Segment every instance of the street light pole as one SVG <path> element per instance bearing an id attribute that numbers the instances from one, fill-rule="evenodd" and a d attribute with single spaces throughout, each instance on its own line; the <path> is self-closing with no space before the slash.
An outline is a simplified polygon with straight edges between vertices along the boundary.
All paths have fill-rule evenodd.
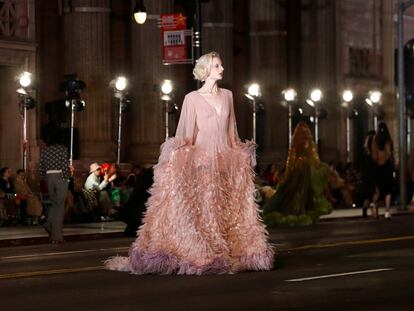
<path id="1" fill-rule="evenodd" d="M 398 5 L 397 9 L 398 13 L 398 91 L 399 111 L 398 115 L 399 121 L 399 142 L 400 146 L 399 159 L 399 169 L 400 173 L 399 175 L 400 197 L 400 209 L 406 209 L 406 192 L 405 177 L 407 162 L 406 155 L 407 151 L 406 140 L 406 124 L 405 120 L 406 114 L 406 103 L 404 61 L 404 12 L 406 9 L 414 4 L 414 0 L 405 1 L 401 0 L 398 0 Z"/>

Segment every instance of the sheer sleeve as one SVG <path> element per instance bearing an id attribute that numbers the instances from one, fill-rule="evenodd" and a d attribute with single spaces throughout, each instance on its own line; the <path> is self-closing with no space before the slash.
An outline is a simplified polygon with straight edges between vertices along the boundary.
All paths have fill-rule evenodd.
<path id="1" fill-rule="evenodd" d="M 191 99 L 191 95 L 187 94 L 184 99 L 181 111 L 179 122 L 177 128 L 175 137 L 169 138 L 161 145 L 161 151 L 159 161 L 160 162 L 168 161 L 172 153 L 182 147 L 186 145 L 193 145 L 196 136 L 198 131 L 196 124 L 196 114 L 194 104 Z"/>
<path id="2" fill-rule="evenodd" d="M 197 133 L 196 122 L 196 115 L 194 106 L 189 95 L 185 96 L 179 121 L 176 132 L 175 138 L 179 140 L 183 141 L 187 144 L 193 144 Z"/>
<path id="3" fill-rule="evenodd" d="M 230 111 L 228 131 L 229 138 L 231 147 L 240 149 L 248 155 L 250 159 L 250 163 L 252 167 L 256 167 L 256 142 L 247 140 L 242 143 L 238 135 L 236 120 L 233 101 L 233 97 L 232 92 L 229 92 Z"/>
<path id="4" fill-rule="evenodd" d="M 238 135 L 234 107 L 233 100 L 233 96 L 232 92 L 229 92 L 230 112 L 229 120 L 228 133 L 230 141 L 231 147 L 235 147 L 240 143 L 240 139 Z"/>

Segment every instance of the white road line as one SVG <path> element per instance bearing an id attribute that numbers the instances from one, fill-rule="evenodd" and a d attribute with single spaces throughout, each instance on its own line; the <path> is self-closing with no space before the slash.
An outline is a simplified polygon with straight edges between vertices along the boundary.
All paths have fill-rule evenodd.
<path id="1" fill-rule="evenodd" d="M 67 255 L 71 254 L 90 253 L 108 251 L 125 251 L 129 249 L 129 247 L 119 247 L 115 248 L 110 248 L 96 249 L 84 250 L 76 251 L 56 252 L 44 253 L 32 254 L 24 255 L 10 256 L 0 257 L 0 261 L 5 260 L 15 259 L 32 258 L 40 257 L 57 256 Z"/>
<path id="2" fill-rule="evenodd" d="M 366 270 L 350 272 L 342 273 L 332 274 L 317 276 L 301 278 L 285 280 L 287 282 L 297 282 L 313 280 L 320 279 L 330 278 L 346 276 L 353 275 L 363 274 L 388 271 L 394 270 L 394 268 L 379 268 L 381 269 Z"/>

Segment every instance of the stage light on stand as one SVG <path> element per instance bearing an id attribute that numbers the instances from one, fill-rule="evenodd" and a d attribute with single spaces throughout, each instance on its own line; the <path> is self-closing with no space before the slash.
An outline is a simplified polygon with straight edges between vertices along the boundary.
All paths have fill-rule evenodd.
<path id="1" fill-rule="evenodd" d="M 127 80 L 126 78 L 121 76 L 122 77 L 118 77 L 115 82 L 115 87 L 117 91 L 121 92 L 125 90 L 127 86 L 128 82 L 127 84 Z"/>
<path id="2" fill-rule="evenodd" d="M 381 98 L 381 92 L 377 91 L 371 91 L 369 94 L 369 98 L 372 102 L 372 103 L 376 104 L 380 102 Z"/>
<path id="3" fill-rule="evenodd" d="M 320 109 L 319 104 L 323 97 L 323 92 L 319 89 L 313 89 L 310 93 L 310 99 L 307 99 L 306 101 L 308 105 L 312 106 L 315 110 L 314 122 L 315 126 L 314 125 L 315 133 L 315 142 L 318 147 L 319 141 L 319 127 Z"/>
<path id="4" fill-rule="evenodd" d="M 126 109 L 130 101 L 127 97 L 128 91 L 127 93 L 128 87 L 128 80 L 124 76 L 120 76 L 110 82 L 110 87 L 112 87 L 114 93 L 114 97 L 119 99 L 118 127 L 117 138 L 117 158 L 116 162 L 119 166 L 120 164 L 122 136 L 122 121 L 123 113 Z"/>
<path id="5" fill-rule="evenodd" d="M 256 141 L 256 114 L 258 110 L 257 99 L 261 96 L 261 92 L 260 85 L 257 83 L 251 83 L 247 88 L 247 93 L 245 93 L 245 96 L 252 101 L 252 139 L 255 143 Z"/>
<path id="6" fill-rule="evenodd" d="M 16 79 L 18 82 L 19 87 L 16 91 L 18 95 L 20 112 L 22 119 L 22 167 L 25 171 L 27 168 L 27 161 L 28 157 L 29 143 L 27 135 L 27 111 L 36 107 L 36 99 L 30 95 L 33 91 L 32 84 L 33 81 L 32 74 L 26 71 L 24 71 L 17 76 Z"/>
<path id="7" fill-rule="evenodd" d="M 292 106 L 294 102 L 296 99 L 297 95 L 296 91 L 292 88 L 289 88 L 282 91 L 282 95 L 285 102 L 288 108 L 288 136 L 289 148 L 291 147 L 292 139 Z"/>
<path id="8" fill-rule="evenodd" d="M 19 83 L 21 87 L 26 88 L 31 85 L 32 81 L 32 77 L 31 73 L 27 72 L 24 72 L 19 75 Z"/>
<path id="9" fill-rule="evenodd" d="M 342 97 L 343 101 L 348 103 L 352 101 L 353 99 L 353 94 L 351 90 L 345 90 L 342 95 Z"/>
<path id="10" fill-rule="evenodd" d="M 352 108 L 353 92 L 350 90 L 344 90 L 342 94 L 342 98 L 343 102 L 340 105 L 346 109 L 346 146 L 347 162 L 351 162 L 351 130 L 352 132 L 351 125 L 351 120 L 354 116 L 354 111 L 357 111 Z"/>
<path id="11" fill-rule="evenodd" d="M 375 130 L 377 130 L 378 122 L 378 117 L 382 114 L 380 110 L 381 101 L 382 93 L 377 90 L 373 90 L 368 93 L 368 97 L 366 99 L 365 97 L 365 102 L 370 106 L 373 111 L 374 118 L 373 116 L 374 131 Z"/>
<path id="12" fill-rule="evenodd" d="M 80 112 L 84 110 L 86 106 L 85 102 L 81 97 L 81 93 L 86 86 L 85 82 L 79 79 L 76 74 L 68 74 L 64 75 L 65 81 L 60 85 L 59 89 L 65 93 L 66 100 L 65 101 L 65 105 L 70 109 L 71 113 L 70 139 L 70 147 L 69 162 L 71 166 L 73 163 L 73 158 L 74 136 L 75 111 Z"/>
<path id="13" fill-rule="evenodd" d="M 167 100 L 167 101 L 171 100 L 171 99 L 170 95 L 173 90 L 173 86 L 171 80 L 164 80 L 161 86 L 162 100 Z"/>
<path id="14" fill-rule="evenodd" d="M 172 94 L 174 89 L 172 81 L 167 79 L 162 82 L 160 88 L 160 98 L 163 102 L 164 100 L 165 117 L 164 115 L 165 121 L 165 139 L 168 139 L 169 135 L 169 113 L 170 113 L 177 110 L 179 108 L 175 105 L 171 105 L 172 98 L 173 98 Z"/>

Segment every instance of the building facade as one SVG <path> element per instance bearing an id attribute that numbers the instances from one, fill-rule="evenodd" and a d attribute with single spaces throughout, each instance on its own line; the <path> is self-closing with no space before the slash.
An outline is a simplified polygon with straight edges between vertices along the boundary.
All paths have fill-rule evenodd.
<path id="1" fill-rule="evenodd" d="M 253 81 L 260 84 L 262 90 L 257 117 L 258 162 L 264 164 L 284 161 L 288 147 L 288 111 L 281 104 L 281 90 L 293 86 L 298 92 L 297 107 L 301 107 L 305 115 L 314 116 L 315 110 L 305 103 L 311 88 L 319 87 L 324 93 L 320 105 L 327 117 L 319 119 L 319 148 L 323 161 L 359 161 L 364 136 L 373 126 L 374 111 L 365 102 L 368 91 L 376 89 L 383 93 L 381 115 L 389 124 L 393 137 L 397 142 L 396 102 L 394 79 L 394 50 L 396 45 L 395 2 L 386 0 L 336 0 L 212 0 L 202 3 L 202 52 L 214 50 L 221 54 L 225 69 L 222 85 L 234 92 L 240 138 L 252 139 L 252 106 L 244 95 L 246 85 Z M 35 170 L 42 142 L 40 138 L 41 128 L 57 113 L 64 114 L 60 125 L 70 127 L 69 111 L 61 106 L 50 112 L 50 104 L 65 97 L 59 87 L 65 74 L 75 74 L 87 84 L 81 95 L 87 104 L 83 112 L 76 112 L 75 125 L 79 134 L 77 139 L 78 157 L 74 164 L 85 167 L 92 161 L 115 161 L 116 151 L 118 102 L 109 86 L 109 81 L 122 74 L 129 78 L 131 103 L 125 113 L 121 154 L 121 162 L 148 164 L 156 162 L 160 145 L 164 139 L 164 107 L 160 100 L 159 83 L 166 78 L 172 80 L 175 86 L 174 99 L 179 108 L 185 94 L 196 87 L 191 74 L 192 65 L 162 65 L 161 31 L 158 26 L 157 15 L 182 12 L 186 17 L 189 27 L 193 26 L 194 0 L 160 0 L 144 1 L 149 17 L 145 24 L 139 25 L 132 20 L 133 1 L 99 0 L 46 1 L 26 0 L 1 0 L 0 5 L 1 28 L 0 36 L 0 166 L 21 167 L 22 139 L 21 115 L 15 90 L 17 86 L 15 77 L 22 70 L 30 71 L 35 78 L 37 107 L 29 111 L 29 167 Z M 346 134 L 346 119 L 349 112 L 341 106 L 341 93 L 345 88 L 354 91 L 353 107 L 359 112 L 350 122 L 350 154 L 347 153 Z M 405 22 L 407 40 L 414 36 L 414 21 L 408 10 Z M 172 121 L 170 132 L 176 130 Z M 179 115 L 170 117 L 176 121 Z"/>

